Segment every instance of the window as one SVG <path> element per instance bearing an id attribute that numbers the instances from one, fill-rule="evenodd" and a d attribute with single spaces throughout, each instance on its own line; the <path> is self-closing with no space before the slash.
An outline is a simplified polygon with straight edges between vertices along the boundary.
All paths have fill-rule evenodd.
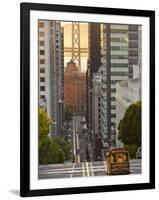
<path id="1" fill-rule="evenodd" d="M 40 91 L 45 91 L 45 86 L 40 86 Z"/>
<path id="2" fill-rule="evenodd" d="M 40 31 L 39 34 L 40 37 L 43 37 L 44 36 L 44 32 L 42 31 Z"/>
<path id="3" fill-rule="evenodd" d="M 123 34 L 121 33 L 125 34 L 128 33 L 128 30 L 126 29 L 111 29 L 111 33 L 116 33 Z"/>
<path id="4" fill-rule="evenodd" d="M 111 50 L 116 50 L 123 51 L 127 51 L 128 50 L 128 46 L 111 46 Z"/>
<path id="5" fill-rule="evenodd" d="M 50 30 L 51 36 L 53 33 L 53 29 Z"/>
<path id="6" fill-rule="evenodd" d="M 128 68 L 128 64 L 126 63 L 127 64 L 123 63 L 111 63 L 111 67 L 120 68 Z"/>
<path id="7" fill-rule="evenodd" d="M 39 22 L 39 28 L 43 28 L 44 26 L 44 22 Z"/>
<path id="8" fill-rule="evenodd" d="M 124 55 L 111 55 L 111 59 L 128 59 L 128 56 Z"/>
<path id="9" fill-rule="evenodd" d="M 45 64 L 45 59 L 40 59 L 40 64 Z"/>
<path id="10" fill-rule="evenodd" d="M 111 97 L 111 101 L 116 101 L 116 98 L 115 97 Z"/>
<path id="11" fill-rule="evenodd" d="M 40 82 L 45 82 L 45 77 L 40 77 Z"/>
<path id="12" fill-rule="evenodd" d="M 111 109 L 115 110 L 116 108 L 116 106 L 115 105 L 111 105 Z"/>
<path id="13" fill-rule="evenodd" d="M 111 38 L 111 42 L 128 42 L 128 38 Z"/>
<path id="14" fill-rule="evenodd" d="M 116 114 L 111 114 L 111 118 L 116 118 Z"/>
<path id="15" fill-rule="evenodd" d="M 40 95 L 41 100 L 42 99 L 45 99 L 45 95 Z"/>
<path id="16" fill-rule="evenodd" d="M 40 46 L 44 46 L 45 44 L 45 42 L 44 41 L 40 41 Z"/>
<path id="17" fill-rule="evenodd" d="M 45 73 L 45 69 L 44 68 L 40 68 L 40 73 Z"/>
<path id="18" fill-rule="evenodd" d="M 116 92 L 116 88 L 111 88 L 111 92 L 114 93 Z"/>
<path id="19" fill-rule="evenodd" d="M 44 50 L 40 50 L 40 55 L 44 55 L 45 53 L 45 51 Z"/>
<path id="20" fill-rule="evenodd" d="M 50 25 L 53 26 L 53 22 L 51 20 Z"/>
<path id="21" fill-rule="evenodd" d="M 111 72 L 111 76 L 128 76 L 128 72 Z"/>

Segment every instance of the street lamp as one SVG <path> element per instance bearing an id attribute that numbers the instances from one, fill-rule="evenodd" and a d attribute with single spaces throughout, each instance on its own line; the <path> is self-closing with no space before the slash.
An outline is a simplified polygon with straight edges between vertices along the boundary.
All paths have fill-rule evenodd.
<path id="1" fill-rule="evenodd" d="M 60 98 L 59 103 L 59 130 L 61 136 L 62 128 L 62 104 L 63 102 Z"/>

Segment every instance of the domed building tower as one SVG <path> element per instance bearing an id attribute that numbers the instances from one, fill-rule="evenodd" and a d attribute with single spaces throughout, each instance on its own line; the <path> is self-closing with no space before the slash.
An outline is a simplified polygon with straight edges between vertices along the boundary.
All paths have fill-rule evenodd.
<path id="1" fill-rule="evenodd" d="M 64 79 L 64 102 L 65 108 L 66 110 L 70 110 L 73 114 L 81 114 L 85 113 L 86 99 L 86 77 L 85 73 L 79 72 L 78 67 L 77 67 L 75 62 L 72 61 L 74 60 L 70 60 L 65 68 Z"/>
<path id="2" fill-rule="evenodd" d="M 76 72 L 77 74 L 78 70 L 78 67 L 77 67 L 75 62 L 73 62 L 72 58 L 67 64 L 66 68 L 65 69 L 65 73 L 72 73 Z"/>

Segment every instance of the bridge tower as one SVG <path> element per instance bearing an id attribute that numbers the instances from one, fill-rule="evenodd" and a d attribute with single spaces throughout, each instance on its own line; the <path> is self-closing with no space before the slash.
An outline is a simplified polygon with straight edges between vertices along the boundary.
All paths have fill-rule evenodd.
<path id="1" fill-rule="evenodd" d="M 72 59 L 76 64 L 76 65 L 78 68 L 79 72 L 81 72 L 81 62 L 80 47 L 80 26 L 79 22 L 72 22 Z"/>

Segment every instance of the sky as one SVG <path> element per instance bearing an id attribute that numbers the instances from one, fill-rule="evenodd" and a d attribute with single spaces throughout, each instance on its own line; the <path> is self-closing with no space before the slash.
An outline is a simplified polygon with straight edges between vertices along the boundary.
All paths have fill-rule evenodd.
<path id="1" fill-rule="evenodd" d="M 71 49 L 72 45 L 72 22 L 61 22 L 61 24 L 64 28 L 64 47 L 70 47 Z M 88 49 L 88 24 L 86 23 L 80 23 L 80 46 L 81 48 L 85 48 Z M 81 53 L 81 71 L 84 72 L 85 72 L 87 67 L 87 63 L 88 53 Z M 65 67 L 68 61 L 69 62 L 72 57 L 71 53 L 66 53 L 65 51 L 64 56 L 64 63 Z"/>

